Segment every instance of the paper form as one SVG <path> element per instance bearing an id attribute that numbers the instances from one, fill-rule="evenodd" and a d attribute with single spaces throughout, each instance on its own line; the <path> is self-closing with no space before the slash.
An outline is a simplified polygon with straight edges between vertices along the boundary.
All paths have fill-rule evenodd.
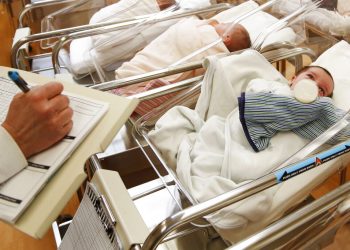
<path id="1" fill-rule="evenodd" d="M 59 247 L 59 250 L 68 250 L 72 249 L 79 250 L 87 250 L 85 249 L 94 250 L 116 250 L 121 249 L 119 238 L 116 237 L 114 230 L 107 233 L 106 223 L 102 221 L 107 215 L 98 207 L 94 201 L 98 197 L 90 199 L 92 198 L 87 195 L 89 189 L 88 186 L 79 207 Z"/>
<path id="2" fill-rule="evenodd" d="M 98 101 L 77 95 L 63 92 L 70 100 L 70 106 L 73 110 L 73 127 L 66 139 L 61 140 L 61 141 L 43 152 L 28 159 L 28 166 L 17 174 L 4 183 L 0 184 L 0 218 L 10 222 L 14 223 L 19 216 L 25 209 L 38 192 L 43 188 L 50 178 L 69 157 L 108 110 L 108 104 L 103 102 Z M 19 92 L 18 87 L 11 81 L 5 78 L 0 77 L 0 92 L 1 112 L 0 123 L 4 120 L 10 103 L 14 95 Z M 82 168 L 84 166 L 76 166 Z"/>

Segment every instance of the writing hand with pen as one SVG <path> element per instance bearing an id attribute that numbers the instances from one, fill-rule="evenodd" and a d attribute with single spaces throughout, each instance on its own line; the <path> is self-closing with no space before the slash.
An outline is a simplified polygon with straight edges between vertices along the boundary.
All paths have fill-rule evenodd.
<path id="1" fill-rule="evenodd" d="M 73 111 L 69 106 L 69 100 L 66 96 L 62 95 L 63 85 L 56 82 L 51 82 L 44 85 L 31 88 L 30 91 L 26 91 L 21 87 L 22 92 L 15 95 L 10 105 L 5 121 L 1 124 L 13 138 L 20 148 L 26 158 L 42 151 L 51 146 L 63 138 L 72 129 L 73 123 L 72 121 Z M 14 81 L 17 85 L 19 84 L 15 81 Z M 26 84 L 25 82 L 21 84 Z"/>

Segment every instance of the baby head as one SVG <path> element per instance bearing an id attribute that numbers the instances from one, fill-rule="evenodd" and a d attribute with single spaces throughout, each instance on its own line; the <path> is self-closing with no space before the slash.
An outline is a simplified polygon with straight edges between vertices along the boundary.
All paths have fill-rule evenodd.
<path id="1" fill-rule="evenodd" d="M 308 79 L 314 81 L 316 84 L 318 88 L 318 96 L 331 97 L 332 97 L 334 86 L 334 82 L 332 77 L 330 73 L 325 69 L 319 66 L 307 66 L 302 69 L 291 79 L 290 84 L 291 90 L 292 88 L 293 90 L 297 83 L 304 79 Z"/>
<path id="2" fill-rule="evenodd" d="M 163 10 L 175 4 L 177 2 L 174 0 L 157 0 L 157 4 L 158 4 L 160 10 Z"/>
<path id="3" fill-rule="evenodd" d="M 215 25 L 215 29 L 216 31 L 223 40 L 223 42 L 230 52 L 236 51 L 249 48 L 251 45 L 249 34 L 245 28 L 240 24 L 236 24 L 232 25 L 231 23 L 219 23 Z"/>

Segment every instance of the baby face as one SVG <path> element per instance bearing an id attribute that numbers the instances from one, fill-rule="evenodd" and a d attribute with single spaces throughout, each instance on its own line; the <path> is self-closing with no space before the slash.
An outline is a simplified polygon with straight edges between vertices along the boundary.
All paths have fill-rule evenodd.
<path id="1" fill-rule="evenodd" d="M 321 96 L 331 96 L 332 93 L 334 88 L 334 84 L 333 80 L 329 74 L 324 70 L 322 68 L 316 67 L 309 67 L 297 75 L 292 78 L 291 83 L 291 89 L 293 89 L 298 82 L 303 79 L 309 79 L 315 82 L 319 90 L 318 95 Z"/>

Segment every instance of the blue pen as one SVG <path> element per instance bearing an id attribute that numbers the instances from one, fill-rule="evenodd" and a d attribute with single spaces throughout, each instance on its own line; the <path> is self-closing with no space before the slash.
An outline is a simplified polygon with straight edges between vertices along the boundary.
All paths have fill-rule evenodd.
<path id="1" fill-rule="evenodd" d="M 28 86 L 27 82 L 21 77 L 17 71 L 9 71 L 8 74 L 9 78 L 25 93 L 29 91 L 31 89 Z"/>

